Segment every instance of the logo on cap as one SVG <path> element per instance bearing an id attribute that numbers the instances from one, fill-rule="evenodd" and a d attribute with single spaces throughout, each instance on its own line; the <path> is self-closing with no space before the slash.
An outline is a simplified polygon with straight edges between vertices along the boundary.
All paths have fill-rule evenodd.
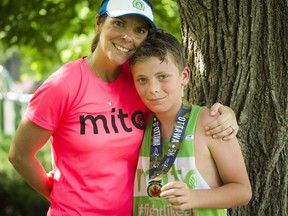
<path id="1" fill-rule="evenodd" d="M 136 9 L 144 11 L 145 10 L 145 6 L 143 2 L 140 0 L 134 0 L 133 3 L 133 7 L 137 8 Z"/>

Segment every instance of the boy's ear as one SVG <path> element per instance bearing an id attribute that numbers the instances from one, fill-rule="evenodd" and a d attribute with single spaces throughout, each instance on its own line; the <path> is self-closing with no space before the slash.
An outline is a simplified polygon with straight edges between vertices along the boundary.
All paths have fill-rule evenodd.
<path id="1" fill-rule="evenodd" d="M 190 76 L 190 69 L 189 67 L 185 67 L 182 72 L 181 74 L 182 80 L 182 84 L 183 86 L 187 86 L 188 82 L 189 84 Z"/>

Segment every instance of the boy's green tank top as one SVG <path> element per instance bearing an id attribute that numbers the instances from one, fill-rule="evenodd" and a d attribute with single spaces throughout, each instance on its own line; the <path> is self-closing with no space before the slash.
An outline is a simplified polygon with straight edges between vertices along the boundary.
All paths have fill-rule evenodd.
<path id="1" fill-rule="evenodd" d="M 139 153 L 139 157 L 136 174 L 134 188 L 134 198 L 133 215 L 136 216 L 205 216 L 227 216 L 226 209 L 191 209 L 183 211 L 177 211 L 171 208 L 164 198 L 151 199 L 147 194 L 147 190 L 149 177 L 149 159 L 151 138 L 152 122 L 152 116 L 147 125 L 141 148 Z M 203 179 L 198 177 L 199 175 L 195 165 L 194 148 L 194 137 L 197 120 L 202 107 L 198 106 L 193 106 L 181 146 L 176 159 L 174 163 L 168 172 L 168 173 L 163 176 L 162 185 L 172 181 L 181 181 L 186 183 L 190 189 L 210 189 L 207 183 Z M 163 143 L 163 154 L 167 153 L 167 144 L 170 140 L 165 140 Z M 204 181 L 200 183 L 199 181 Z M 199 187 L 200 185 L 205 185 Z"/>

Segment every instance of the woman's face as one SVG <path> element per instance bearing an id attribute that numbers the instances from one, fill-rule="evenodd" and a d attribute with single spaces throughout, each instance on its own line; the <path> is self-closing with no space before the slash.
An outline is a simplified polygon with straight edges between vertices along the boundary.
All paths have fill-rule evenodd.
<path id="1" fill-rule="evenodd" d="M 115 63 L 121 65 L 129 59 L 134 53 L 136 49 L 146 38 L 148 34 L 149 28 L 149 22 L 145 18 L 135 15 L 128 15 L 130 16 L 125 16 L 114 18 L 107 16 L 104 22 L 100 22 L 98 16 L 97 21 L 97 32 L 100 36 L 98 46 L 96 49 L 106 56 L 110 61 Z"/>

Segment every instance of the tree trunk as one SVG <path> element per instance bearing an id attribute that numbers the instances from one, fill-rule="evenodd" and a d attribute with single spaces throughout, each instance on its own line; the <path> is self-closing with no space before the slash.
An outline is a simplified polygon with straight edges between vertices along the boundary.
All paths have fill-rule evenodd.
<path id="1" fill-rule="evenodd" d="M 220 102 L 233 108 L 236 114 L 240 128 L 238 135 L 245 159 L 253 191 L 253 198 L 247 206 L 234 208 L 229 211 L 230 215 L 249 216 L 288 216 L 288 210 L 288 95 L 288 0 L 266 0 L 262 1 L 236 0 L 227 1 L 215 0 L 205 0 L 201 1 L 193 0 L 177 0 L 180 12 L 182 38 L 191 71 L 191 81 L 185 93 L 187 97 L 193 103 L 210 105 L 216 101 Z"/>

